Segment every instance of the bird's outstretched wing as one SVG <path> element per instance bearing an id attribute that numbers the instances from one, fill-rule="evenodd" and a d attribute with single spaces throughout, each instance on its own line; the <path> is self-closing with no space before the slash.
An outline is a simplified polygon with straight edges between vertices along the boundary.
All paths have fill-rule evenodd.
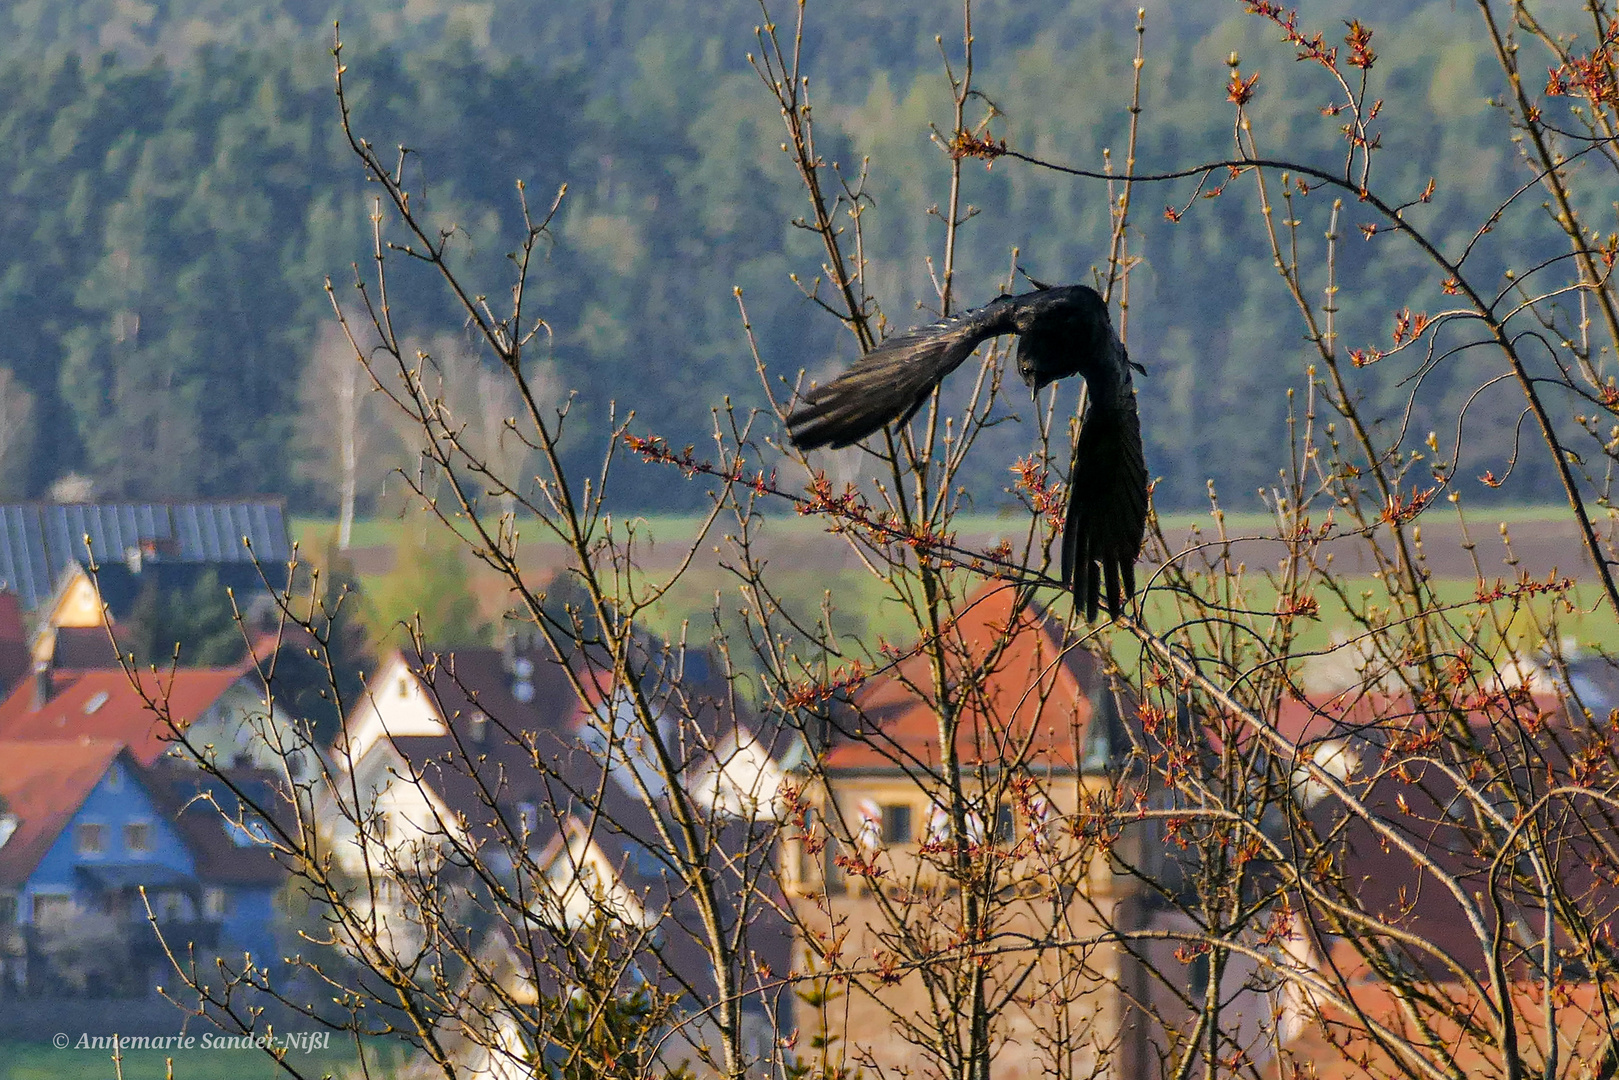
<path id="1" fill-rule="evenodd" d="M 1121 614 L 1125 600 L 1135 592 L 1134 565 L 1145 535 L 1147 482 L 1138 415 L 1133 393 L 1124 393 L 1116 404 L 1088 408 L 1078 440 L 1070 480 L 1069 501 L 1062 546 L 1062 580 L 1074 590 L 1076 604 L 1083 604 L 1087 621 L 1093 621 L 1104 603 L 1111 618 Z"/>
<path id="2" fill-rule="evenodd" d="M 917 329 L 889 339 L 832 382 L 811 390 L 786 420 L 791 439 L 801 450 L 847 447 L 881 429 L 888 422 L 909 420 L 943 378 L 961 364 L 985 338 L 1016 331 L 1017 297 L 1003 297 L 962 316 Z"/>

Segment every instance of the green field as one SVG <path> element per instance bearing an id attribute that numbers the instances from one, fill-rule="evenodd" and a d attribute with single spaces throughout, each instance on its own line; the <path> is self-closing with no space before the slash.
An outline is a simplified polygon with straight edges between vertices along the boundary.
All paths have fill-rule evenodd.
<path id="1" fill-rule="evenodd" d="M 262 1049 L 201 1048 L 203 1035 L 221 1036 L 215 1029 L 206 1026 L 193 1032 L 199 1044 L 196 1048 L 169 1051 L 135 1050 L 123 1052 L 122 1061 L 115 1066 L 110 1050 L 58 1049 L 47 1043 L 0 1042 L 0 1080 L 138 1080 L 167 1080 L 171 1063 L 173 1080 L 271 1080 L 289 1076 Z M 360 1057 L 352 1044 L 339 1047 L 334 1034 L 332 1048 L 290 1053 L 289 1060 L 303 1077 L 360 1078 Z M 406 1058 L 393 1047 L 380 1046 L 367 1050 L 371 1080 L 382 1080 L 393 1075 Z"/>
<path id="2" fill-rule="evenodd" d="M 795 616 L 812 619 L 827 595 L 836 600 L 838 633 L 874 645 L 880 636 L 894 643 L 909 642 L 917 633 L 905 610 L 873 575 L 850 559 L 838 561 L 845 541 L 825 533 L 820 521 L 790 517 L 766 523 L 770 582 Z M 648 627 L 667 638 L 678 638 L 684 630 L 690 641 L 706 641 L 712 633 L 715 606 L 730 629 L 743 602 L 736 578 L 706 558 L 695 561 L 659 604 L 642 616 Z M 1599 600 L 1599 589 L 1584 582 L 1572 595 L 1578 611 L 1560 616 L 1556 634 L 1584 646 L 1619 652 L 1619 623 Z M 640 538 L 645 580 L 654 580 L 695 535 L 700 522 L 693 517 L 668 515 L 632 518 Z M 1470 513 L 1473 536 L 1488 543 L 1501 521 L 1526 534 L 1538 524 L 1564 525 L 1568 513 L 1553 507 L 1500 507 Z M 1333 596 L 1318 589 L 1319 617 L 1302 624 L 1299 650 L 1326 648 L 1334 635 L 1350 632 L 1353 623 Z M 421 525 L 420 521 L 391 519 L 356 522 L 354 547 L 389 547 Z M 1173 601 L 1163 593 L 1147 592 L 1142 614 L 1149 628 L 1168 630 L 1175 622 Z M 560 547 L 528 542 L 539 529 L 532 527 L 524 534 L 524 563 L 539 572 L 561 560 Z M 1181 539 L 1196 525 L 1207 539 L 1214 531 L 1210 516 L 1184 513 L 1164 517 L 1165 535 Z M 1226 516 L 1227 531 L 1232 537 L 1274 532 L 1273 520 L 1253 513 Z M 1252 568 L 1247 576 L 1247 609 L 1263 611 L 1274 607 L 1275 590 Z M 1466 604 L 1475 593 L 1471 579 L 1434 579 L 1433 588 L 1443 603 Z M 984 536 L 1008 528 L 1008 517 L 983 515 L 958 520 L 957 531 L 964 536 Z M 323 546 L 334 527 L 330 520 L 300 518 L 293 521 L 294 534 L 307 544 Z M 1344 581 L 1353 594 L 1369 594 L 1374 605 L 1384 591 L 1380 582 L 1367 575 Z M 488 616 L 496 616 L 505 591 L 491 580 L 483 590 Z M 793 558 L 799 551 L 815 553 L 814 565 L 802 565 Z M 1549 609 L 1546 600 L 1535 600 L 1537 613 Z M 714 527 L 716 538 L 726 530 L 722 521 Z M 1436 525 L 1455 520 L 1435 515 Z"/>

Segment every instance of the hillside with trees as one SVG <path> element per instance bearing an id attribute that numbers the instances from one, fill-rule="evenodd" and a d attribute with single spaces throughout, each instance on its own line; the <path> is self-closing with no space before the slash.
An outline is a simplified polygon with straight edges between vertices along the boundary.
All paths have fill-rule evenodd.
<path id="1" fill-rule="evenodd" d="M 246 15 L 208 0 L 144 5 L 85 2 L 0 9 L 0 142 L 8 149 L 0 177 L 0 385 L 5 397 L 0 479 L 9 496 L 35 497 L 69 469 L 91 477 L 104 498 L 283 493 L 309 509 L 333 510 L 341 492 L 340 428 L 358 431 L 361 512 L 387 512 L 402 498 L 388 471 L 414 466 L 408 443 L 356 392 L 321 282 L 329 274 L 341 292 L 369 251 L 371 191 L 344 158 L 330 82 L 330 15 L 324 5 L 292 2 Z M 704 443 L 715 405 L 763 400 L 732 290 L 741 287 L 760 348 L 777 372 L 803 368 L 820 378 L 853 360 L 855 347 L 789 280 L 789 269 L 813 263 L 816 240 L 791 224 L 799 206 L 774 104 L 745 60 L 759 12 L 745 4 L 498 4 L 361 4 L 342 13 L 358 127 L 380 143 L 407 142 L 406 178 L 440 224 L 464 233 L 460 258 L 492 267 L 517 243 L 515 179 L 540 203 L 569 185 L 530 296 L 551 330 L 538 373 L 558 404 L 574 393 L 567 446 L 588 457 L 616 392 L 634 385 L 639 419 L 668 438 Z M 1198 505 L 1210 477 L 1240 502 L 1273 479 L 1259 452 L 1285 436 L 1285 388 L 1298 382 L 1298 328 L 1273 314 L 1285 299 L 1262 237 L 1245 227 L 1247 191 L 1205 201 L 1191 179 L 1142 189 L 1128 330 L 1132 354 L 1149 369 L 1139 388 L 1160 506 Z M 807 61 L 825 155 L 853 182 L 868 157 L 864 251 L 891 330 L 922 322 L 942 190 L 928 124 L 947 125 L 949 94 L 933 35 L 958 35 L 957 16 L 914 3 L 828 7 Z M 1526 175 L 1501 149 L 1505 120 L 1488 102 L 1498 80 L 1473 22 L 1441 4 L 1367 3 L 1387 90 L 1381 182 L 1416 197 L 1434 177 L 1432 200 L 1411 210 L 1430 229 L 1504 200 Z M 1048 159 L 1096 169 L 1124 144 L 1134 13 L 1078 2 L 1038 13 L 1008 1 L 975 8 L 980 88 L 997 110 L 989 135 Z M 973 305 L 1011 286 L 1013 253 L 1036 278 L 1085 281 L 1106 256 L 1109 210 L 1094 184 L 1000 164 L 969 170 L 964 199 L 993 224 L 962 230 L 956 288 Z M 1235 5 L 1150 5 L 1138 171 L 1173 169 L 1228 153 L 1224 69 L 1230 53 L 1271 47 L 1273 36 Z M 1339 250 L 1343 341 L 1386 348 L 1396 312 L 1435 310 L 1443 300 L 1409 254 L 1361 233 L 1351 204 Z M 1338 169 L 1343 137 L 1299 72 L 1273 65 L 1259 82 L 1261 147 Z M 1517 405 L 1489 392 L 1471 405 L 1462 469 L 1501 473 L 1512 454 Z M 1008 505 L 1006 469 L 1029 445 L 1027 423 L 991 431 L 967 478 L 981 510 Z M 454 314 L 401 281 L 397 309 L 421 320 L 404 331 L 446 366 L 458 363 Z M 1414 431 L 1453 415 L 1477 374 L 1453 364 L 1425 373 L 1409 409 Z M 1533 262 L 1536 205 L 1501 220 L 1473 260 L 1504 250 Z M 1367 372 L 1378 415 L 1401 415 L 1416 362 Z M 616 497 L 635 509 L 689 509 L 653 476 L 625 478 Z M 459 376 L 464 414 L 497 441 L 502 405 Z M 1512 482 L 1482 497 L 1531 497 L 1551 473 L 1543 454 L 1519 461 Z"/>

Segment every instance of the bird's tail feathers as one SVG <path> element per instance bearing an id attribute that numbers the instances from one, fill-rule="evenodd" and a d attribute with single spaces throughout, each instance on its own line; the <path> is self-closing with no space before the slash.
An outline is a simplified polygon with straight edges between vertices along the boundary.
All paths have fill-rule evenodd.
<path id="1" fill-rule="evenodd" d="M 1090 408 L 1081 429 L 1070 479 L 1069 504 L 1061 550 L 1063 581 L 1074 590 L 1076 604 L 1083 605 L 1087 621 L 1093 621 L 1104 605 L 1110 617 L 1117 617 L 1135 591 L 1134 565 L 1145 533 L 1147 481 L 1138 420 L 1132 399 L 1123 408 Z"/>

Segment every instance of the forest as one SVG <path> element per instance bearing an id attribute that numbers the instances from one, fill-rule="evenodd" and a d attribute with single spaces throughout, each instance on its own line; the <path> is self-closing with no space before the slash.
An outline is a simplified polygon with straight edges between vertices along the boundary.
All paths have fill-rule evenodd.
<path id="1" fill-rule="evenodd" d="M 530 293 L 550 332 L 535 361 L 558 406 L 572 394 L 568 450 L 591 460 L 613 404 L 676 445 L 710 439 L 715 406 L 763 402 L 734 289 L 772 371 L 824 377 L 855 359 L 855 342 L 789 279 L 789 269 L 815 265 L 816 239 L 794 225 L 800 200 L 774 100 L 747 63 L 761 9 L 735 0 L 719 4 L 358 3 L 341 9 L 303 0 L 251 10 L 205 0 L 145 3 L 81 0 L 0 5 L 0 251 L 0 495 L 36 499 L 69 471 L 89 478 L 100 498 L 283 494 L 307 512 L 331 512 L 339 498 L 331 391 L 352 357 L 335 331 L 325 277 L 342 293 L 369 255 L 373 196 L 341 138 L 332 86 L 332 18 L 340 15 L 356 129 L 379 147 L 408 146 L 405 176 L 441 227 L 456 229 L 464 268 L 492 288 L 520 233 L 516 181 L 541 205 L 568 185 Z M 1265 452 L 1285 437 L 1287 387 L 1302 383 L 1305 354 L 1247 195 L 1186 179 L 1141 189 L 1128 327 L 1159 507 L 1199 506 L 1211 480 L 1239 507 L 1274 480 Z M 935 34 L 960 44 L 959 10 L 909 1 L 809 5 L 816 32 L 806 59 L 825 157 L 863 191 L 866 275 L 891 331 L 931 320 L 928 253 L 938 244 L 944 176 L 929 125 L 948 126 L 949 87 Z M 1524 181 L 1523 165 L 1501 150 L 1507 120 L 1491 102 L 1498 78 L 1474 23 L 1445 0 L 1409 7 L 1379 0 L 1356 11 L 1374 30 L 1383 82 L 1381 184 L 1417 197 L 1433 178 L 1431 199 L 1410 211 L 1427 229 L 1464 228 Z M 1135 10 L 1075 0 L 1039 8 L 998 0 L 975 5 L 976 81 L 994 112 L 988 134 L 1030 154 L 1087 168 L 1122 167 Z M 1105 258 L 1110 221 L 1104 186 L 1003 160 L 969 170 L 964 199 L 979 212 L 958 240 L 956 288 L 969 306 L 1026 286 L 1012 262 L 1041 280 L 1086 281 Z M 1171 170 L 1230 155 L 1226 66 L 1232 54 L 1278 57 L 1275 38 L 1239 4 L 1148 4 L 1138 172 Z M 1399 313 L 1436 310 L 1445 298 L 1399 238 L 1365 234 L 1351 202 L 1339 239 L 1340 335 L 1347 344 L 1386 350 Z M 1262 67 L 1259 147 L 1341 170 L 1343 135 L 1295 64 Z M 1371 411 L 1428 431 L 1482 381 L 1465 357 L 1440 366 L 1393 360 L 1360 373 Z M 483 362 L 426 275 L 393 285 L 413 341 L 470 377 Z M 1467 409 L 1461 475 L 1508 471 L 1520 407 L 1506 387 Z M 404 498 L 388 474 L 415 461 L 407 443 L 378 419 L 362 441 L 361 513 L 387 513 Z M 988 432 L 967 477 L 982 512 L 1011 505 L 1009 465 L 1027 449 L 1027 423 Z M 1482 267 L 1499 251 L 1531 264 L 1543 210 L 1521 199 L 1472 258 Z M 635 510 L 683 510 L 702 494 L 645 469 L 619 477 L 616 498 Z M 1532 499 L 1551 476 L 1550 458 L 1527 451 L 1500 489 L 1474 483 L 1480 499 Z"/>

